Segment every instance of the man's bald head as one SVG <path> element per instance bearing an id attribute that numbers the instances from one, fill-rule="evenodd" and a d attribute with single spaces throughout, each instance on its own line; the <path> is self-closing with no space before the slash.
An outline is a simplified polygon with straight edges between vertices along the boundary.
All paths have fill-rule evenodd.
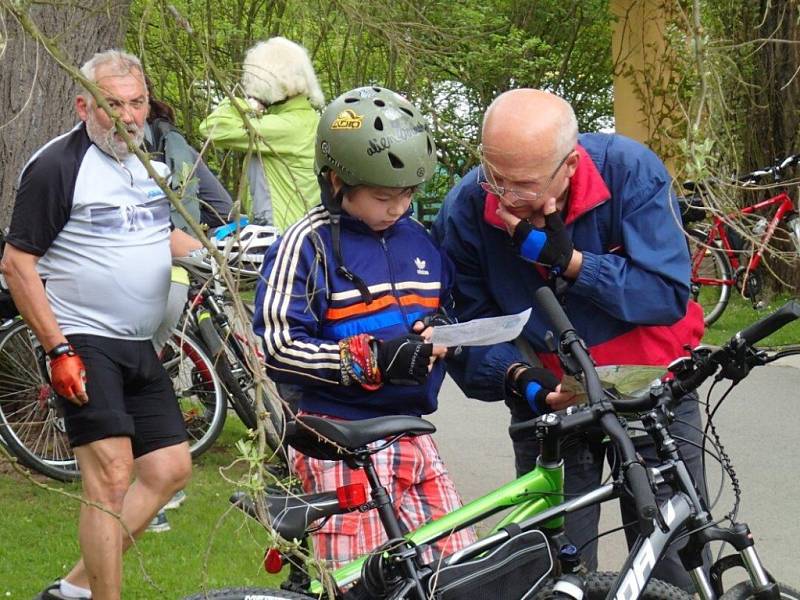
<path id="1" fill-rule="evenodd" d="M 501 154 L 518 153 L 531 159 L 544 161 L 553 156 L 563 156 L 575 146 L 578 132 L 577 121 L 571 105 L 560 97 L 542 90 L 525 88 L 508 91 L 500 95 L 494 100 L 485 113 L 482 131 L 482 143 L 484 150 L 492 154 Z"/>

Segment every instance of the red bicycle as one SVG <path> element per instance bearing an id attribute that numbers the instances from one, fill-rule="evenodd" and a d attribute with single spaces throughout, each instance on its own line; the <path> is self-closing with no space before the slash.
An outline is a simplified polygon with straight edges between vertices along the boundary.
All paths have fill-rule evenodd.
<path id="1" fill-rule="evenodd" d="M 704 219 L 711 213 L 711 223 L 707 226 L 699 225 L 686 228 L 691 256 L 691 290 L 693 298 L 703 307 L 705 324 L 709 325 L 719 319 L 727 306 L 734 287 L 758 309 L 763 286 L 762 257 L 780 224 L 785 228 L 798 256 L 800 256 L 800 219 L 793 201 L 785 188 L 775 196 L 721 216 L 705 209 L 704 194 L 709 185 L 687 182 L 684 187 L 696 195 L 683 201 L 683 218 L 685 224 Z M 757 170 L 735 180 L 739 184 L 745 186 L 758 184 L 768 178 L 774 183 L 781 181 L 786 170 L 800 163 L 800 153 L 789 157 L 773 166 Z M 744 222 L 755 216 L 760 216 L 750 226 L 752 237 L 744 238 L 731 224 Z M 769 213 L 774 210 L 769 220 Z"/>

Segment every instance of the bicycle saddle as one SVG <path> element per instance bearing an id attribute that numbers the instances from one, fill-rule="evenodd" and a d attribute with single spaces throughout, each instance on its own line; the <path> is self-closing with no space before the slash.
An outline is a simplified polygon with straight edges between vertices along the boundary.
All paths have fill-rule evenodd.
<path id="1" fill-rule="evenodd" d="M 308 528 L 314 521 L 337 514 L 347 512 L 339 504 L 336 492 L 325 492 L 314 494 L 288 495 L 269 495 L 264 497 L 264 510 L 268 516 L 272 527 L 286 540 L 301 540 L 305 535 Z M 258 514 L 255 503 L 251 497 L 244 492 L 238 491 L 231 496 L 230 501 L 252 518 L 258 520 Z"/>
<path id="2" fill-rule="evenodd" d="M 409 416 L 390 416 L 352 421 L 337 420 L 309 415 L 303 415 L 287 424 L 286 439 L 291 446 L 306 455 L 323 460 L 345 460 L 349 455 L 373 442 L 389 437 L 401 435 L 409 435 L 413 436 L 433 433 L 436 429 L 433 424 L 421 418 Z"/>

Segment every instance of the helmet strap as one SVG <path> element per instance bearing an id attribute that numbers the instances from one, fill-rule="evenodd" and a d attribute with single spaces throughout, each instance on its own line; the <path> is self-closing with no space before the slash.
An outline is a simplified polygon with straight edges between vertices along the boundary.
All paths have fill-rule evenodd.
<path id="1" fill-rule="evenodd" d="M 363 302 L 368 305 L 372 303 L 373 299 L 372 295 L 364 281 L 345 266 L 341 250 L 341 222 L 342 204 L 344 196 L 353 186 L 344 185 L 334 195 L 330 181 L 322 172 L 318 177 L 321 193 L 321 201 L 330 214 L 332 243 L 336 268 L 336 273 L 351 282 L 359 292 Z"/>

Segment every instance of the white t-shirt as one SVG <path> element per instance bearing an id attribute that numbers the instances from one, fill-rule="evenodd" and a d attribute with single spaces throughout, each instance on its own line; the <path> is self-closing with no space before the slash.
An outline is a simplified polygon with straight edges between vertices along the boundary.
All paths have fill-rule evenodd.
<path id="1" fill-rule="evenodd" d="M 169 203 L 164 193 L 149 176 L 140 160 L 132 155 L 121 162 L 103 152 L 90 141 L 82 123 L 70 132 L 51 141 L 35 153 L 22 172 L 7 242 L 19 249 L 41 257 L 37 267 L 44 281 L 48 300 L 65 335 L 80 333 L 131 340 L 149 340 L 163 318 L 169 286 L 171 266 Z M 162 175 L 168 173 L 164 163 L 153 163 Z"/>

